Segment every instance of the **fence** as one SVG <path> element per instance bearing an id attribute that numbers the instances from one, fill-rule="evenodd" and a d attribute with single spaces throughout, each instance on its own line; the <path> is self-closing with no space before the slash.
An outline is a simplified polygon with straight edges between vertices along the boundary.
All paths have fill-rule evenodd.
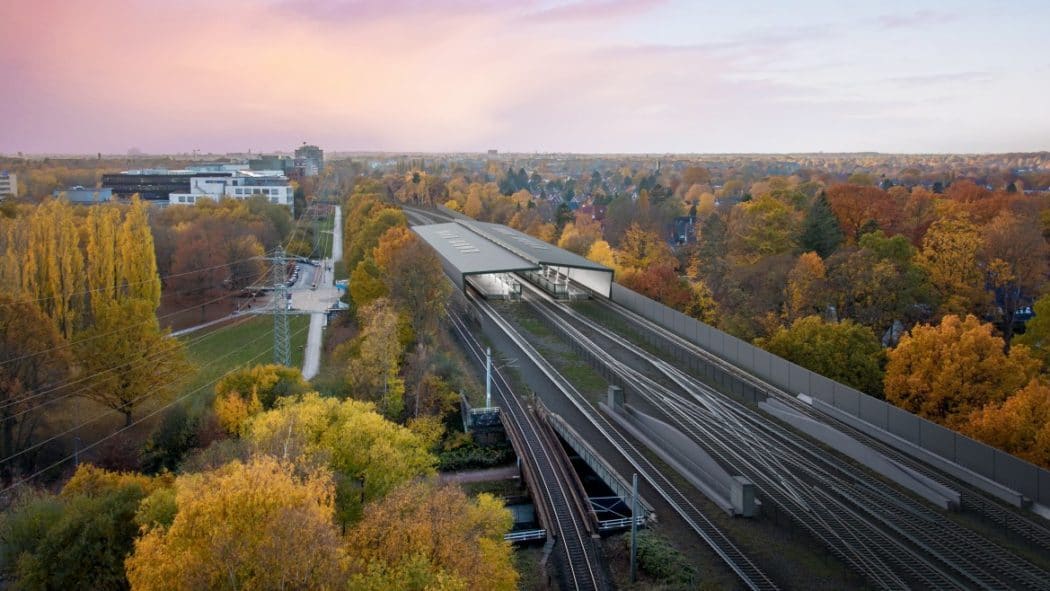
<path id="1" fill-rule="evenodd" d="M 1050 506 L 1050 472 L 1013 456 L 950 430 L 804 368 L 694 319 L 615 283 L 610 294 L 613 301 L 716 355 L 735 366 L 791 394 L 803 393 L 901 438 L 940 457 L 956 463 L 979 475 L 1016 491 L 1041 504 Z M 765 397 L 761 387 L 683 350 L 674 348 L 673 355 L 710 381 L 748 401 L 755 402 Z"/>

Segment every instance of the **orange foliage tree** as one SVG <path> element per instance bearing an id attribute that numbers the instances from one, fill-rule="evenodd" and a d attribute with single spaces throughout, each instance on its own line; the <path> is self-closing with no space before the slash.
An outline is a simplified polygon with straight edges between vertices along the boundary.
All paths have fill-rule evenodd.
<path id="1" fill-rule="evenodd" d="M 1008 354 L 1004 352 L 1004 340 L 992 333 L 993 327 L 970 315 L 964 319 L 948 314 L 938 326 L 918 325 L 901 338 L 899 345 L 888 353 L 885 381 L 886 400 L 920 416 L 957 428 L 964 424 L 972 412 L 988 405 L 1001 403 L 1038 373 L 1040 364 L 1024 346 L 1015 346 Z"/>
<path id="2" fill-rule="evenodd" d="M 1050 385 L 1038 380 L 1032 380 L 1029 384 L 1001 404 L 990 404 L 972 414 L 969 421 L 963 425 L 963 432 L 973 437 L 1038 465 L 1050 468 Z"/>
<path id="3" fill-rule="evenodd" d="M 900 205 L 892 196 L 878 187 L 844 184 L 830 187 L 827 191 L 827 197 L 831 207 L 838 220 L 848 243 L 856 243 L 862 234 L 870 230 L 881 229 L 888 233 L 894 232 L 901 221 Z"/>

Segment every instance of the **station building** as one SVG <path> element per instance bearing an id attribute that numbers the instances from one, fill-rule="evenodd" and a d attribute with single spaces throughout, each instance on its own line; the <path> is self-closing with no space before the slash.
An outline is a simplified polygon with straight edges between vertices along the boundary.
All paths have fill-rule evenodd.
<path id="1" fill-rule="evenodd" d="M 454 222 L 413 226 L 413 230 L 436 251 L 447 274 L 461 290 L 472 288 L 484 297 L 491 299 L 517 299 L 521 293 L 521 281 L 527 281 L 562 299 L 576 299 L 596 295 L 608 298 L 611 292 L 613 270 L 576 254 L 554 246 L 504 225 L 456 219 Z"/>

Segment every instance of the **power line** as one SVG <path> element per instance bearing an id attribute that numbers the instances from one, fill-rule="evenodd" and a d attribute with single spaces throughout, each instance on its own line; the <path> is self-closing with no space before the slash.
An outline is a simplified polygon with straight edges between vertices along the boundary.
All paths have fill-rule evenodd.
<path id="1" fill-rule="evenodd" d="M 110 415 L 114 413 L 121 412 L 117 409 L 109 408 L 101 414 L 95 417 L 50 437 L 0 460 L 0 464 L 6 463 L 13 459 L 59 438 L 69 434 Z M 209 367 L 241 350 L 248 344 L 254 343 L 267 336 L 265 333 L 256 337 L 247 343 L 238 348 L 232 350 L 204 365 L 204 367 Z M 149 392 L 132 400 L 127 406 L 136 404 L 155 394 L 161 388 L 155 388 Z M 173 380 L 168 382 L 165 386 L 173 386 L 178 380 Z"/>
<path id="2" fill-rule="evenodd" d="M 75 346 L 99 338 L 126 331 L 153 322 L 152 320 L 147 320 L 140 323 L 133 324 L 122 328 L 73 341 L 69 341 L 57 346 L 27 354 L 0 362 L 0 368 L 4 365 L 53 351 Z M 235 297 L 239 294 L 236 292 L 232 292 L 207 301 L 194 304 L 156 317 L 157 321 L 184 313 L 191 310 L 231 297 Z M 253 282 L 267 275 L 270 270 L 265 270 L 253 278 Z"/>
<path id="3" fill-rule="evenodd" d="M 176 345 L 172 347 L 150 354 L 146 357 L 110 367 L 86 376 L 52 386 L 45 390 L 40 391 L 14 401 L 8 401 L 0 405 L 0 411 L 13 406 L 24 403 L 52 392 L 58 391 L 89 380 L 122 367 L 131 365 L 138 366 L 152 361 L 177 349 Z M 184 346 L 193 345 L 208 339 L 220 331 L 238 326 L 252 319 L 254 315 L 244 315 L 229 324 L 212 331 L 196 336 L 183 343 Z M 9 416 L 0 419 L 0 424 L 7 421 L 73 395 L 69 393 L 52 399 Z"/>
<path id="4" fill-rule="evenodd" d="M 133 282 L 123 282 L 119 287 L 113 286 L 114 290 L 124 286 L 138 285 L 156 280 L 163 281 L 167 279 L 213 270 L 234 265 L 253 260 L 257 260 L 263 258 L 259 256 L 252 256 L 209 267 L 194 269 L 178 273 L 163 275 L 157 275 L 156 278 L 151 278 Z M 96 292 L 111 289 L 111 286 L 92 289 L 75 292 L 66 296 L 49 296 L 33 299 L 17 300 L 0 304 L 6 307 L 19 304 L 24 304 L 35 303 L 54 299 L 58 297 L 66 297 L 71 298 Z"/>
<path id="5" fill-rule="evenodd" d="M 254 362 L 266 353 L 259 354 L 208 383 L 197 388 L 145 415 L 139 419 L 131 423 L 79 450 L 74 454 L 67 456 L 3 489 L 0 493 L 1 495 L 64 463 L 72 459 L 80 453 L 92 449 L 107 440 L 133 427 L 178 403 L 187 399 L 192 395 L 206 388 L 215 384 L 228 375 L 245 367 Z M 298 330 L 296 335 L 303 332 L 306 328 Z M 3 459 L 0 463 L 7 461 Z"/>

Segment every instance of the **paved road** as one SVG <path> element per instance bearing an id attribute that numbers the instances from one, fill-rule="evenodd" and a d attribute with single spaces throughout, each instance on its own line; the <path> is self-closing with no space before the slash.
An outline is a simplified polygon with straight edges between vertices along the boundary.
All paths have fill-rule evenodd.
<path id="1" fill-rule="evenodd" d="M 335 213 L 333 238 L 332 258 L 322 260 L 316 271 L 317 283 L 317 290 L 309 289 L 292 291 L 292 308 L 312 312 L 305 351 L 302 371 L 304 378 L 309 379 L 317 375 L 320 365 L 323 325 L 325 325 L 325 312 L 340 300 L 340 292 L 334 287 L 334 262 L 342 259 L 342 222 L 341 207 L 336 206 Z"/>
<path id="2" fill-rule="evenodd" d="M 322 335 L 322 329 L 324 324 L 325 314 L 316 312 L 311 314 L 309 329 L 304 356 L 302 374 L 305 379 L 311 379 L 319 373 Z"/>

